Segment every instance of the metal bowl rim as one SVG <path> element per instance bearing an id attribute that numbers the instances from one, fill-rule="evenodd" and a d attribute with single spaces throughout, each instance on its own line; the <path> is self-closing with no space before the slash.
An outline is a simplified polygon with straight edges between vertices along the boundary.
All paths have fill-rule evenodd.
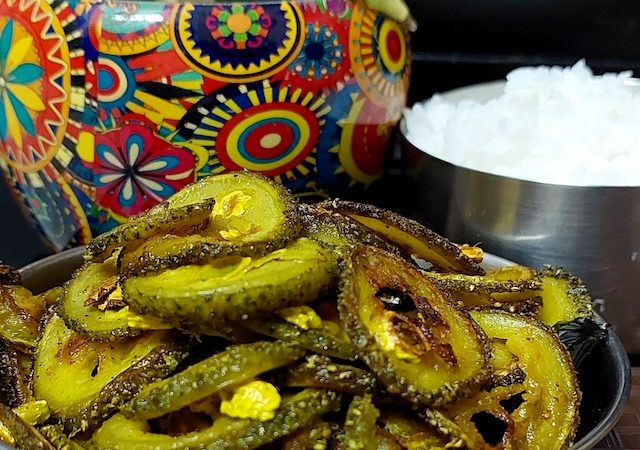
<path id="1" fill-rule="evenodd" d="M 447 161 L 435 156 L 412 143 L 407 136 L 407 131 L 406 118 L 403 116 L 399 124 L 399 132 L 404 143 L 410 145 L 413 149 L 438 162 L 456 169 L 485 175 L 489 177 L 495 177 L 497 181 L 512 181 L 534 185 L 543 186 L 556 189 L 574 189 L 586 190 L 590 189 L 609 190 L 618 189 L 627 190 L 640 189 L 640 185 L 635 186 L 631 185 L 626 186 L 594 185 L 567 185 L 543 182 L 523 179 L 490 173 L 486 171 L 458 165 Z M 479 91 L 486 89 L 496 89 L 506 84 L 505 80 L 497 80 L 493 81 L 480 83 L 465 86 L 437 94 L 446 99 L 447 96 L 454 95 L 458 96 L 468 91 L 470 92 Z M 471 100 L 474 97 L 467 97 Z M 421 103 L 427 100 L 424 100 L 417 103 Z"/>

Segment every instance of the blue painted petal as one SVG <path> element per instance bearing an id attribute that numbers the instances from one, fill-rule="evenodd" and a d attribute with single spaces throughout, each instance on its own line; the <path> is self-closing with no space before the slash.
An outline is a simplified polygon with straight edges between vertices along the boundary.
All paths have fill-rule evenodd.
<path id="1" fill-rule="evenodd" d="M 10 82 L 21 84 L 28 84 L 39 79 L 42 75 L 44 71 L 41 67 L 35 64 L 31 63 L 24 63 L 15 68 L 8 76 L 7 79 Z"/>
<path id="2" fill-rule="evenodd" d="M 3 70 L 11 46 L 13 34 L 13 20 L 9 19 L 4 27 L 0 36 L 0 66 Z"/>
<path id="3" fill-rule="evenodd" d="M 8 96 L 15 113 L 24 130 L 32 136 L 36 135 L 35 127 L 33 122 L 27 110 L 17 98 L 8 90 L 5 92 Z"/>
<path id="4" fill-rule="evenodd" d="M 3 95 L 0 95 L 0 138 L 4 141 L 6 140 L 7 136 L 7 121 Z"/>

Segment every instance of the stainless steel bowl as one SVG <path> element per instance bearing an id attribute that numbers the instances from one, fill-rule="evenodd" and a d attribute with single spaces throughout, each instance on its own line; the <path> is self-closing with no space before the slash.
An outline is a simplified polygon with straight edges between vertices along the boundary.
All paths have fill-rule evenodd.
<path id="1" fill-rule="evenodd" d="M 473 243 L 480 242 L 485 250 L 523 264 L 538 267 L 549 264 L 562 266 L 582 278 L 598 301 L 603 315 L 613 325 L 628 353 L 640 353 L 640 187 L 576 187 L 532 182 L 494 175 L 453 165 L 430 155 L 412 145 L 405 137 L 406 126 L 402 123 L 403 171 L 407 177 L 411 201 L 406 213 L 455 241 Z M 447 100 L 476 99 L 483 101 L 494 97 L 502 91 L 504 83 L 495 82 L 457 90 L 443 95 Z"/>
<path id="2" fill-rule="evenodd" d="M 610 431 L 614 427 L 621 415 L 630 394 L 631 380 L 629 361 L 620 341 L 614 332 L 609 331 L 606 339 L 589 354 L 578 372 L 578 376 L 583 395 L 580 412 L 580 426 L 577 436 L 577 443 L 569 450 L 588 450 L 594 448 Z M 25 267 L 21 271 L 24 284 L 35 292 L 40 292 L 63 283 L 68 280 L 74 270 L 81 265 L 83 248 L 76 248 L 49 257 Z M 484 261 L 487 268 L 496 268 L 510 263 L 506 260 L 488 254 Z M 11 448 L 0 443 L 0 450 L 12 450 Z"/>

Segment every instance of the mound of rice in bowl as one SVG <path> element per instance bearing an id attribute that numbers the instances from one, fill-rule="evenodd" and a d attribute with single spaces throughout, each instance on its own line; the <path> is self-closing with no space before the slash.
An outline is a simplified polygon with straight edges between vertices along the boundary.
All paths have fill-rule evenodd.
<path id="1" fill-rule="evenodd" d="M 405 111 L 408 140 L 415 146 L 436 157 L 456 165 L 490 173 L 526 180 L 565 185 L 588 186 L 640 186 L 640 85 L 630 72 L 610 73 L 596 77 L 583 60 L 571 67 L 526 67 L 515 70 L 509 74 L 502 95 L 486 102 L 480 102 L 472 99 L 452 103 L 440 94 Z"/>

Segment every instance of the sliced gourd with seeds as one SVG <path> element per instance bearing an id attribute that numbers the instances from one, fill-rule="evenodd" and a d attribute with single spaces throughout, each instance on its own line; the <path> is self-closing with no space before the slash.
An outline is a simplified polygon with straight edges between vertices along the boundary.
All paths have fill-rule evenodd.
<path id="1" fill-rule="evenodd" d="M 86 429 L 104 419 L 122 403 L 128 400 L 145 385 L 172 372 L 185 355 L 185 347 L 179 344 L 173 331 L 149 332 L 134 338 L 111 342 L 101 342 L 93 341 L 67 328 L 63 320 L 54 314 L 47 321 L 37 348 L 34 365 L 33 384 L 35 398 L 46 400 L 53 415 L 65 422 L 69 430 Z"/>
<path id="2" fill-rule="evenodd" d="M 238 419 L 224 416 L 215 420 L 211 426 L 205 429 L 175 436 L 151 432 L 146 421 L 127 418 L 119 413 L 105 422 L 92 438 L 94 447 L 104 450 L 163 450 L 184 449 L 231 450 L 248 450 L 260 447 L 288 435 L 320 418 L 324 414 L 340 408 L 340 395 L 331 391 L 307 389 L 285 399 L 280 407 L 275 412 L 273 419 L 265 421 L 254 419 Z"/>
<path id="3" fill-rule="evenodd" d="M 519 366 L 526 375 L 522 385 L 525 392 L 522 396 L 524 401 L 511 414 L 514 429 L 511 437 L 521 449 L 537 449 L 560 450 L 570 446 L 577 429 L 579 421 L 579 408 L 581 397 L 576 374 L 569 354 L 553 331 L 534 320 L 501 311 L 472 311 L 471 315 L 491 339 L 503 342 L 505 347 L 518 361 Z"/>
<path id="4" fill-rule="evenodd" d="M 118 275 L 116 265 L 116 254 L 101 263 L 90 262 L 78 269 L 66 286 L 64 294 L 60 303 L 59 312 L 69 327 L 76 331 L 97 339 L 110 339 L 126 336 L 133 336 L 145 330 L 168 329 L 172 327 L 154 317 L 139 315 L 129 310 L 122 300 L 122 294 L 118 281 Z"/>
<path id="5" fill-rule="evenodd" d="M 414 403 L 431 405 L 449 402 L 459 395 L 475 389 L 489 376 L 489 350 L 485 335 L 469 316 L 407 261 L 375 248 L 357 245 L 348 257 L 338 304 L 341 317 L 361 358 L 385 384 L 389 392 L 401 395 Z"/>
<path id="6" fill-rule="evenodd" d="M 215 204 L 215 199 L 204 199 L 200 202 L 195 202 L 175 207 L 166 202 L 162 203 L 139 215 L 130 217 L 125 223 L 111 230 L 96 237 L 87 245 L 84 255 L 85 260 L 103 261 L 111 256 L 116 249 L 126 245 L 130 248 L 134 248 L 141 244 L 144 240 L 156 234 L 172 232 L 180 234 L 187 234 L 194 228 L 202 227 L 207 222 Z"/>
<path id="7" fill-rule="evenodd" d="M 347 201 L 332 200 L 321 203 L 318 207 L 324 209 L 341 213 L 357 221 L 386 239 L 404 251 L 408 258 L 418 258 L 426 261 L 442 271 L 459 273 L 471 275 L 484 275 L 484 270 L 462 251 L 460 247 L 415 221 L 390 211 L 379 208 L 372 205 L 351 202 Z"/>
<path id="8" fill-rule="evenodd" d="M 216 326 L 257 316 L 261 313 L 292 305 L 304 304 L 315 299 L 333 285 L 337 274 L 337 262 L 334 254 L 312 240 L 302 238 L 286 247 L 259 258 L 227 257 L 206 264 L 185 266 L 142 277 L 130 277 L 123 283 L 124 301 L 140 313 L 154 315 L 175 323 L 183 328 L 204 331 L 209 325 L 214 332 Z"/>

